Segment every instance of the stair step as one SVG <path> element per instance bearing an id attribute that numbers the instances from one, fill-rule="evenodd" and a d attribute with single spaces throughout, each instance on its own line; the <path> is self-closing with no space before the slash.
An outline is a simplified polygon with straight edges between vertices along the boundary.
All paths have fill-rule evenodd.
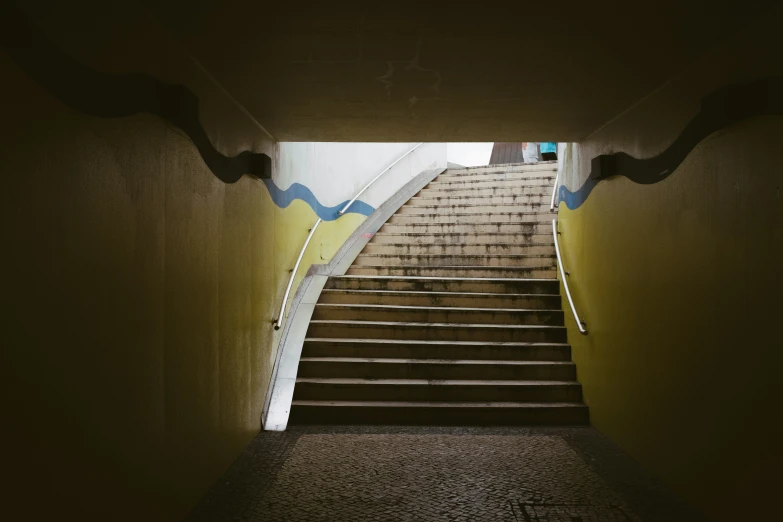
<path id="1" fill-rule="evenodd" d="M 550 199 L 540 197 L 538 201 L 528 201 L 515 203 L 479 204 L 437 204 L 428 206 L 418 205 L 407 205 L 400 208 L 395 215 L 435 214 L 450 215 L 454 215 L 470 213 L 483 214 L 504 213 L 531 213 L 549 211 Z"/>
<path id="2" fill-rule="evenodd" d="M 382 265 L 351 266 L 347 271 L 347 275 L 406 276 L 415 276 L 426 277 L 431 276 L 440 277 L 504 278 L 531 278 L 552 279 L 556 278 L 556 271 L 554 267 L 543 266 L 539 267 L 519 267 L 501 266 L 497 267 L 485 266 L 436 266 L 400 265 L 394 266 Z"/>
<path id="3" fill-rule="evenodd" d="M 544 186 L 553 187 L 556 173 L 552 171 L 549 176 L 536 177 L 532 178 L 496 180 L 473 180 L 466 176 L 464 179 L 456 177 L 454 178 L 437 178 L 424 187 L 426 189 L 432 189 L 434 190 L 456 188 L 470 188 L 519 187 Z"/>
<path id="4" fill-rule="evenodd" d="M 329 289 L 325 288 L 320 295 L 319 303 L 342 304 L 366 304 L 404 306 L 472 307 L 485 308 L 540 309 L 561 310 L 561 299 L 559 295 L 484 293 L 406 291 L 361 290 L 351 290 Z"/>
<path id="5" fill-rule="evenodd" d="M 407 233 L 428 234 L 543 234 L 552 235 L 552 216 L 550 212 L 548 219 L 535 222 L 474 222 L 452 223 L 413 222 L 403 223 L 392 223 L 388 222 L 379 229 L 379 233 L 403 234 Z"/>
<path id="6" fill-rule="evenodd" d="M 536 256 L 540 255 L 552 257 L 556 254 L 553 241 L 546 243 L 523 243 L 517 244 L 497 243 L 475 244 L 431 244 L 401 243 L 397 244 L 389 243 L 375 243 L 371 241 L 362 251 L 362 255 L 370 254 L 375 255 L 393 256 L 401 254 L 408 255 L 426 255 L 459 256 L 464 255 L 485 257 L 489 256 L 516 255 Z"/>
<path id="7" fill-rule="evenodd" d="M 517 194 L 538 193 L 543 193 L 548 192 L 551 199 L 551 191 L 553 190 L 554 180 L 549 186 L 541 185 L 528 187 L 520 186 L 502 186 L 502 185 L 483 187 L 474 187 L 458 186 L 453 188 L 433 187 L 424 188 L 414 195 L 414 197 L 440 198 L 447 197 L 465 197 L 488 196 L 509 196 Z"/>
<path id="8" fill-rule="evenodd" d="M 412 197 L 417 198 L 472 198 L 481 197 L 485 198 L 522 196 L 533 195 L 543 195 L 551 197 L 554 185 L 554 178 L 552 178 L 552 182 L 548 184 L 543 184 L 539 183 L 527 185 L 515 183 L 510 185 L 503 181 L 495 181 L 495 187 L 465 187 L 461 185 L 456 185 L 453 187 L 448 187 L 449 183 L 441 185 L 429 186 L 425 186 Z"/>
<path id="9" fill-rule="evenodd" d="M 474 324 L 513 324 L 564 325 L 564 314 L 562 310 L 508 309 L 443 307 L 427 306 L 412 306 L 361 304 L 341 304 L 317 303 L 313 313 L 312 319 L 403 322 L 469 323 Z"/>
<path id="10" fill-rule="evenodd" d="M 404 266 L 413 265 L 421 267 L 462 266 L 480 267 L 484 268 L 493 267 L 524 267 L 547 268 L 556 266 L 556 258 L 554 254 L 419 254 L 379 254 L 362 252 L 355 260 L 352 267 L 373 266 Z"/>
<path id="11" fill-rule="evenodd" d="M 446 246 L 477 246 L 495 245 L 499 248 L 504 248 L 508 246 L 526 245 L 543 245 L 554 246 L 552 232 L 547 233 L 457 233 L 420 233 L 416 232 L 406 233 L 397 233 L 379 232 L 375 234 L 368 245 L 378 246 L 389 244 L 399 245 Z"/>
<path id="12" fill-rule="evenodd" d="M 435 292 L 474 292 L 520 294 L 559 294 L 560 284 L 557 279 L 520 279 L 447 277 L 385 276 L 353 275 L 328 277 L 324 289 L 377 290 Z"/>
<path id="13" fill-rule="evenodd" d="M 402 401 L 332 401 L 295 400 L 292 404 L 289 424 L 344 424 L 348 423 L 369 424 L 471 425 L 583 425 L 589 422 L 588 408 L 583 404 L 575 402 L 554 403 L 548 402 L 462 402 L 452 401 L 444 402 Z"/>
<path id="14" fill-rule="evenodd" d="M 547 222 L 551 224 L 553 217 L 551 213 L 542 206 L 542 210 L 538 212 L 462 212 L 446 214 L 434 213 L 402 213 L 395 214 L 386 222 L 391 224 L 410 223 L 426 224 L 439 223 L 454 223 L 454 224 L 487 222 L 492 223 L 517 223 L 534 224 Z"/>
<path id="15" fill-rule="evenodd" d="M 417 196 L 410 199 L 404 206 L 471 205 L 514 204 L 526 204 L 542 202 L 551 203 L 551 190 L 538 190 L 531 192 L 532 189 L 538 189 L 538 187 L 531 187 L 519 192 L 515 192 L 511 194 L 504 194 L 477 196 L 473 195 L 459 196 Z"/>
<path id="16" fill-rule="evenodd" d="M 469 176 L 472 178 L 480 175 L 487 174 L 520 173 L 525 173 L 531 175 L 535 175 L 549 171 L 557 172 L 557 161 L 544 161 L 546 162 L 493 165 L 459 168 L 454 169 L 450 168 L 440 175 L 443 176 Z"/>
<path id="17" fill-rule="evenodd" d="M 443 173 L 436 178 L 437 181 L 445 181 L 465 179 L 469 179 L 475 181 L 502 181 L 514 179 L 524 179 L 547 178 L 555 177 L 557 172 L 556 169 L 545 169 L 547 170 L 525 171 L 497 171 L 474 174 L 462 173 L 451 171 L 447 171 Z"/>
<path id="18" fill-rule="evenodd" d="M 369 358 L 301 357 L 297 377 L 383 379 L 429 379 L 433 380 L 464 379 L 493 380 L 547 380 L 570 381 L 575 380 L 576 373 L 574 362 L 530 361 L 512 361 L 413 359 Z"/>
<path id="19" fill-rule="evenodd" d="M 571 361 L 571 350 L 569 344 L 559 343 L 551 343 L 468 341 L 449 341 L 433 340 L 429 341 L 407 340 L 341 338 L 308 338 L 304 340 L 302 357 L 366 357 L 371 355 L 375 358 L 426 358 L 434 356 L 441 358 L 484 360 L 526 360 Z"/>
<path id="20" fill-rule="evenodd" d="M 566 331 L 565 326 L 532 325 L 428 323 L 335 320 L 311 320 L 306 337 L 329 338 L 346 338 L 410 340 L 473 341 L 516 342 L 553 342 L 562 343 L 566 342 Z"/>
<path id="21" fill-rule="evenodd" d="M 475 401 L 542 402 L 576 402 L 582 399 L 581 385 L 575 381 L 545 380 L 482 380 L 474 378 L 471 380 L 391 379 L 330 378 L 296 378 L 294 400 L 355 400 L 360 399 L 366 401 Z"/>

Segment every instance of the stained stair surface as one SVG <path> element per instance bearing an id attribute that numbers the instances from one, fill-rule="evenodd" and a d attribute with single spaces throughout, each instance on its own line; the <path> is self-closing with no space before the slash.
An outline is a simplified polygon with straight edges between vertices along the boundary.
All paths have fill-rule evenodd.
<path id="1" fill-rule="evenodd" d="M 329 278 L 312 315 L 299 366 L 290 418 L 292 424 L 486 424 L 586 424 L 589 418 L 567 340 L 556 268 L 549 201 L 556 172 L 555 162 L 447 170 L 402 206 L 373 237 L 344 276 Z"/>

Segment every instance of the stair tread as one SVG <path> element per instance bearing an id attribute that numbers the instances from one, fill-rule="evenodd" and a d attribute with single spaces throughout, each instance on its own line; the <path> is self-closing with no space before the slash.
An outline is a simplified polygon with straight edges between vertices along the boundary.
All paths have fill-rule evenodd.
<path id="1" fill-rule="evenodd" d="M 525 258 L 555 258 L 554 254 L 476 254 L 466 254 L 462 253 L 448 254 L 449 253 L 443 254 L 439 253 L 435 254 L 423 253 L 415 253 L 411 254 L 407 253 L 361 253 L 360 256 L 365 257 L 430 257 L 434 258 L 443 257 L 454 257 L 458 258 L 463 257 L 476 257 L 485 258 L 502 257 Z"/>
<path id="2" fill-rule="evenodd" d="M 544 203 L 523 202 L 501 203 L 489 203 L 467 204 L 451 204 L 445 203 L 429 205 L 406 205 L 405 208 L 414 208 L 419 209 L 438 208 L 465 207 L 467 208 L 477 206 L 490 206 L 497 208 L 510 207 L 524 205 L 543 205 Z M 425 198 L 428 199 L 437 199 L 435 198 Z M 523 195 L 527 197 L 532 195 Z"/>
<path id="3" fill-rule="evenodd" d="M 547 193 L 551 190 L 549 185 L 529 185 L 526 187 L 522 185 L 515 185 L 488 187 L 475 187 L 467 186 L 448 188 L 448 184 L 440 184 L 442 185 L 430 186 L 422 189 L 419 193 L 420 197 L 431 196 L 439 193 L 460 194 L 482 196 L 490 195 L 489 194 L 476 193 L 476 191 L 487 190 L 492 190 L 491 195 L 507 196 L 509 192 L 518 194 L 519 189 L 531 188 L 536 186 L 541 187 L 546 187 Z M 502 193 L 505 189 L 506 193 Z"/>
<path id="4" fill-rule="evenodd" d="M 583 403 L 573 402 L 484 402 L 473 401 L 469 402 L 445 401 L 432 402 L 428 401 L 354 401 L 318 400 L 294 400 L 291 406 L 335 406 L 346 407 L 350 406 L 359 407 L 409 407 L 414 408 L 427 407 L 450 408 L 489 408 L 496 407 L 519 408 L 588 408 Z"/>
<path id="5" fill-rule="evenodd" d="M 481 216 L 486 215 L 533 215 L 550 214 L 549 209 L 549 202 L 545 203 L 540 203 L 541 210 L 517 211 L 493 212 L 487 212 L 483 211 L 475 212 L 456 212 L 448 215 L 470 215 L 474 216 L 479 215 Z M 415 213 L 411 212 L 412 213 L 400 214 L 394 214 L 397 216 L 430 215 L 439 215 L 432 212 L 419 212 Z M 483 224 L 487 222 L 479 222 L 475 224 Z M 410 207 L 413 208 L 428 208 L 426 207 Z"/>
<path id="6" fill-rule="evenodd" d="M 487 270 L 491 271 L 496 270 L 524 271 L 541 270 L 554 270 L 555 264 L 541 264 L 520 266 L 510 265 L 448 265 L 426 265 L 386 264 L 364 264 L 362 265 L 353 265 L 350 269 L 364 270 L 365 269 L 393 269 L 397 270 L 404 269 L 409 270 L 413 269 L 430 270 L 452 270 L 456 269 L 463 270 Z"/>
<path id="7" fill-rule="evenodd" d="M 524 233 L 480 232 L 478 233 L 452 232 L 412 232 L 408 233 L 388 232 L 376 232 L 373 237 L 382 236 L 382 237 L 393 236 L 398 236 L 405 237 L 410 236 L 423 237 L 427 236 L 432 237 L 458 235 L 482 235 L 504 237 L 513 237 L 517 238 L 526 234 Z M 536 235 L 535 233 L 529 233 L 526 235 Z M 537 235 L 545 235 L 545 233 L 538 233 Z M 397 243 L 388 243 L 392 245 Z M 489 243 L 493 245 L 497 243 Z"/>
<path id="8" fill-rule="evenodd" d="M 532 309 L 510 308 L 493 308 L 471 307 L 426 306 L 404 305 L 371 304 L 352 303 L 318 303 L 314 306 L 320 307 L 335 308 L 357 308 L 379 310 L 383 309 L 400 310 L 427 310 L 457 312 L 463 311 L 470 312 L 489 312 L 520 313 L 530 312 L 539 313 L 562 313 L 562 310 L 556 309 Z"/>
<path id="9" fill-rule="evenodd" d="M 557 278 L 521 278 L 517 279 L 513 278 L 475 278 L 455 277 L 447 276 L 443 277 L 433 276 L 401 276 L 379 275 L 341 275 L 339 276 L 330 276 L 330 278 L 339 279 L 378 279 L 403 281 L 407 280 L 426 281 L 460 281 L 483 282 L 499 282 L 503 283 L 532 282 L 558 282 Z"/>
<path id="10" fill-rule="evenodd" d="M 448 168 L 442 175 L 446 173 L 471 175 L 469 174 L 480 174 L 482 169 L 489 169 L 494 168 L 499 169 L 491 172 L 523 172 L 525 171 L 536 172 L 549 169 L 556 170 L 558 165 L 558 160 L 545 160 L 547 161 L 528 162 L 493 165 L 484 165 L 468 167 L 460 167 Z"/>
<path id="11" fill-rule="evenodd" d="M 462 292 L 424 291 L 383 290 L 347 289 L 330 288 L 322 290 L 322 293 L 349 293 L 372 294 L 395 295 L 424 295 L 454 297 L 462 296 L 479 297 L 525 298 L 554 297 L 560 297 L 560 294 L 522 294 L 500 293 L 474 292 L 466 291 Z"/>
<path id="12" fill-rule="evenodd" d="M 372 268 L 386 268 L 403 269 L 407 268 L 438 269 L 472 269 L 501 270 L 519 270 L 523 271 L 541 267 L 548 268 L 552 268 L 552 265 L 530 266 L 518 266 L 488 265 L 404 265 L 352 265 L 351 268 L 357 268 L 361 269 Z M 553 256 L 539 256 L 542 257 L 555 257 Z"/>
<path id="13" fill-rule="evenodd" d="M 409 201 L 421 202 L 430 201 L 434 204 L 446 200 L 486 200 L 490 202 L 494 199 L 501 198 L 515 198 L 519 199 L 526 198 L 547 198 L 551 197 L 551 191 L 546 190 L 539 192 L 525 192 L 514 194 L 488 194 L 466 195 L 456 195 L 442 196 L 428 195 L 424 193 L 420 196 L 413 197 Z M 513 201 L 515 202 L 499 203 L 500 204 L 519 204 L 521 201 Z M 404 206 L 418 206 L 406 203 Z M 482 201 L 481 205 L 487 204 Z"/>
<path id="14" fill-rule="evenodd" d="M 443 178 L 437 177 L 427 185 L 438 184 L 465 183 L 483 183 L 499 181 L 511 181 L 515 182 L 524 181 L 530 181 L 553 180 L 556 176 L 556 171 L 552 170 L 550 176 L 539 176 L 527 178 L 506 178 L 486 180 L 484 179 L 456 179 L 449 177 Z M 535 186 L 540 185 L 539 183 L 534 183 L 528 186 Z"/>
<path id="15" fill-rule="evenodd" d="M 353 357 L 301 357 L 300 361 L 317 362 L 344 362 L 367 363 L 392 364 L 425 364 L 464 365 L 472 365 L 487 364 L 509 366 L 539 366 L 548 365 L 571 366 L 575 363 L 571 361 L 503 360 L 452 359 L 440 359 L 434 358 L 430 359 L 408 358 L 375 358 Z"/>
<path id="16" fill-rule="evenodd" d="M 444 328 L 480 328 L 503 329 L 565 329 L 565 326 L 547 325 L 525 325 L 503 324 L 481 323 L 436 323 L 398 322 L 376 321 L 338 320 L 313 319 L 310 324 L 342 324 L 367 326 L 371 325 L 380 326 L 414 326 Z"/>
<path id="17" fill-rule="evenodd" d="M 376 246 L 382 245 L 390 247 L 429 246 L 440 248 L 447 247 L 458 247 L 456 248 L 467 246 L 473 247 L 492 246 L 501 245 L 531 247 L 540 246 L 551 247 L 555 246 L 553 242 L 528 242 L 506 243 L 496 243 L 498 242 L 488 243 L 484 242 L 480 243 L 452 244 L 420 243 L 372 243 L 372 242 L 367 245 Z M 452 255 L 479 255 L 477 254 L 450 254 Z M 519 235 L 512 235 L 515 237 L 519 237 Z M 394 254 L 385 254 L 389 256 Z M 485 254 L 489 256 L 494 254 Z M 503 256 L 508 254 L 499 254 Z"/>
<path id="18" fill-rule="evenodd" d="M 482 221 L 474 223 L 433 223 L 429 221 L 424 221 L 420 223 L 389 223 L 388 221 L 382 226 L 411 227 L 436 226 L 442 227 L 452 225 L 458 225 L 461 227 L 474 227 L 502 225 L 506 226 L 511 225 L 526 225 L 538 227 L 552 227 L 552 221 L 515 221 L 511 222 L 507 221 Z M 543 212 L 527 212 L 530 214 L 543 214 Z M 409 216 L 417 215 L 419 214 L 406 214 Z M 402 214 L 395 214 L 401 216 Z M 473 214 L 477 215 L 481 214 Z"/>
<path id="19" fill-rule="evenodd" d="M 485 346 L 494 346 L 541 347 L 549 347 L 553 346 L 562 347 L 570 347 L 569 343 L 545 342 L 493 341 L 470 341 L 428 340 L 405 340 L 383 339 L 343 338 L 327 338 L 307 337 L 304 342 L 345 343 L 378 344 L 421 344 L 451 346 L 449 345 L 482 347 Z"/>
<path id="20" fill-rule="evenodd" d="M 428 386 L 515 386 L 521 387 L 558 386 L 581 386 L 578 381 L 540 380 L 475 380 L 439 379 L 435 380 L 425 379 L 375 379 L 349 378 L 297 377 L 296 383 L 325 384 L 358 384 L 371 386 L 376 385 L 405 385 Z"/>

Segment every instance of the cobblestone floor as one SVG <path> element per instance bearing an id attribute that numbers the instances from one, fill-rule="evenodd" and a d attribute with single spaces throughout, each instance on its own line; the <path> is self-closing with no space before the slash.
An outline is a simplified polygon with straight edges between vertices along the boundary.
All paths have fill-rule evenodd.
<path id="1" fill-rule="evenodd" d="M 257 437 L 191 513 L 188 521 L 492 521 L 507 522 L 702 521 L 701 517 L 666 492 L 633 461 L 592 428 L 482 428 L 337 426 L 333 427 L 293 427 L 285 432 L 263 432 Z"/>

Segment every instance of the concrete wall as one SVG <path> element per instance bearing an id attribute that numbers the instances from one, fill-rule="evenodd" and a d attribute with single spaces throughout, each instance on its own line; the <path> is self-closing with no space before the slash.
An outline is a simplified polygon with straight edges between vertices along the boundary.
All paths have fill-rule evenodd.
<path id="1" fill-rule="evenodd" d="M 776 31 L 761 27 L 715 52 L 597 132 L 565 152 L 564 168 L 566 191 L 559 192 L 572 208 L 561 202 L 559 215 L 563 254 L 577 308 L 587 322 L 589 336 L 581 336 L 568 313 L 569 338 L 593 424 L 672 488 L 716 521 L 772 519 L 777 511 L 778 473 L 783 461 L 778 384 L 783 360 L 780 325 L 783 284 L 778 265 L 783 253 L 783 208 L 780 188 L 783 175 L 779 153 L 783 116 L 759 115 L 729 125 L 701 140 L 667 178 L 666 168 L 659 168 L 660 182 L 633 183 L 634 169 L 619 170 L 617 175 L 597 183 L 585 199 L 592 157 L 624 151 L 636 158 L 665 157 L 689 122 L 701 112 L 700 100 L 720 87 L 783 74 L 773 53 L 780 48 Z M 783 93 L 760 90 L 729 110 L 743 110 L 769 100 L 774 107 Z"/>
<path id="2" fill-rule="evenodd" d="M 278 144 L 154 20 L 130 4 L 114 3 L 100 14 L 100 24 L 70 12 L 67 5 L 24 13 L 34 27 L 13 36 L 43 38 L 90 71 L 56 69 L 36 55 L 20 66 L 20 51 L 11 44 L 0 53 L 3 88 L 0 134 L 2 257 L 2 386 L 6 473 L 11 482 L 5 510 L 13 519 L 180 520 L 261 428 L 261 413 L 280 338 L 272 327 L 291 267 L 318 212 L 351 198 L 355 188 L 373 177 L 408 144 L 342 146 L 338 155 L 330 145 Z M 115 118 L 87 113 L 93 101 L 109 112 L 127 107 L 122 97 L 92 100 L 70 82 L 87 78 L 117 80 L 137 81 L 139 77 L 107 76 L 103 73 L 141 73 L 168 86 L 184 86 L 196 100 L 197 128 L 186 127 L 141 109 Z M 385 195 L 409 180 L 408 172 L 387 181 L 341 219 L 325 222 L 303 266 L 328 261 L 343 241 Z M 272 178 L 243 177 L 235 183 L 223 183 L 191 137 L 200 133 L 220 157 L 265 153 L 272 159 Z"/>

